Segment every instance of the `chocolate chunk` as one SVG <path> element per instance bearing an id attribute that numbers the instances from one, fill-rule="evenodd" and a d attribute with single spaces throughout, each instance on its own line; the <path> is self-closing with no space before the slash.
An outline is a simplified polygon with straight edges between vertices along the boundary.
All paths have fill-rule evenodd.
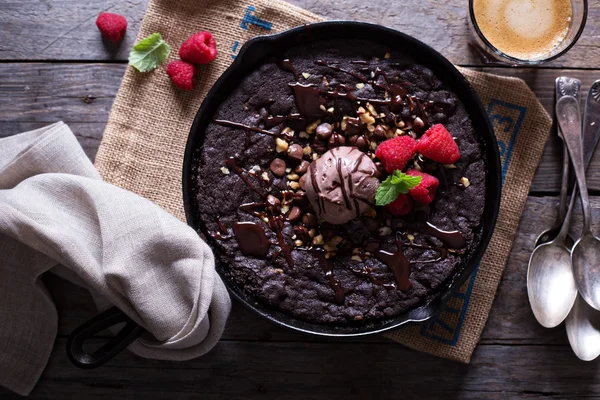
<path id="1" fill-rule="evenodd" d="M 361 132 L 361 123 L 359 118 L 353 117 L 351 117 L 346 119 L 346 131 L 350 134 L 357 134 Z"/>
<path id="2" fill-rule="evenodd" d="M 387 133 L 384 127 L 380 125 L 377 125 L 373 133 L 374 136 L 378 139 L 384 139 L 387 137 Z"/>
<path id="3" fill-rule="evenodd" d="M 413 130 L 418 133 L 422 132 L 423 128 L 424 130 L 425 125 L 422 119 L 418 117 L 413 121 Z"/>
<path id="4" fill-rule="evenodd" d="M 312 150 L 313 150 L 319 154 L 325 153 L 328 150 L 327 143 L 319 139 L 319 138 L 315 136 L 311 142 L 311 146 Z"/>
<path id="5" fill-rule="evenodd" d="M 334 133 L 330 138 L 328 143 L 328 147 L 331 148 L 342 146 L 345 144 L 345 137 L 340 134 L 336 133 Z"/>
<path id="6" fill-rule="evenodd" d="M 290 210 L 288 217 L 289 222 L 290 221 L 294 221 L 298 220 L 301 216 L 301 211 L 299 207 L 295 206 Z"/>
<path id="7" fill-rule="evenodd" d="M 305 226 L 309 228 L 313 228 L 317 226 L 318 224 L 318 220 L 316 216 L 311 213 L 307 213 L 302 217 L 302 221 Z"/>
<path id="8" fill-rule="evenodd" d="M 301 145 L 297 144 L 292 144 L 288 149 L 288 157 L 294 160 L 299 161 L 302 159 L 303 155 L 303 149 Z"/>
<path id="9" fill-rule="evenodd" d="M 368 141 L 365 137 L 364 135 L 356 135 L 349 138 L 349 143 L 354 146 L 356 146 L 359 150 L 363 151 L 367 150 L 369 145 Z"/>
<path id="10" fill-rule="evenodd" d="M 293 197 L 293 202 L 301 206 L 306 205 L 306 204 L 308 200 L 306 194 L 306 192 L 301 190 L 297 190 L 299 191 L 296 191 Z"/>
<path id="11" fill-rule="evenodd" d="M 311 239 L 307 228 L 302 226 L 296 226 L 292 229 L 294 233 L 298 239 L 304 242 L 310 242 Z"/>
<path id="12" fill-rule="evenodd" d="M 268 195 L 267 198 L 267 204 L 273 207 L 278 207 L 281 205 L 281 201 L 276 197 L 272 195 Z"/>
<path id="13" fill-rule="evenodd" d="M 365 249 L 367 251 L 373 253 L 377 252 L 381 246 L 379 242 L 370 242 L 366 244 Z"/>
<path id="14" fill-rule="evenodd" d="M 333 130 L 332 126 L 328 123 L 321 123 L 316 129 L 316 134 L 320 139 L 325 140 L 329 139 L 333 132 Z"/>
<path id="15" fill-rule="evenodd" d="M 310 165 L 310 164 L 308 161 L 304 160 L 302 160 L 299 165 L 294 168 L 294 172 L 295 172 L 298 174 L 305 174 L 308 169 Z"/>
<path id="16" fill-rule="evenodd" d="M 275 158 L 270 164 L 270 168 L 274 175 L 278 176 L 279 177 L 283 177 L 285 174 L 286 165 L 285 161 L 279 158 Z"/>
<path id="17" fill-rule="evenodd" d="M 385 173 L 385 168 L 382 163 L 378 161 L 379 162 L 375 162 L 375 166 L 377 169 L 376 173 L 376 177 L 378 177 Z"/>
<path id="18" fill-rule="evenodd" d="M 374 233 L 378 231 L 378 230 L 381 226 L 380 222 L 373 218 L 364 218 L 364 225 L 365 227 L 369 232 Z"/>

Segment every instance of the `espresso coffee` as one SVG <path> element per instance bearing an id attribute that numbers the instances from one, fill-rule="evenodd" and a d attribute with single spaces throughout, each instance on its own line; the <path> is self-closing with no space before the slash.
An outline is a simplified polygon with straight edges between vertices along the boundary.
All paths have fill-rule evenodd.
<path id="1" fill-rule="evenodd" d="M 483 35 L 496 48 L 507 55 L 522 60 L 534 60 L 543 58 L 562 42 L 566 37 L 570 26 L 572 15 L 571 0 L 473 0 L 473 9 L 476 22 Z"/>

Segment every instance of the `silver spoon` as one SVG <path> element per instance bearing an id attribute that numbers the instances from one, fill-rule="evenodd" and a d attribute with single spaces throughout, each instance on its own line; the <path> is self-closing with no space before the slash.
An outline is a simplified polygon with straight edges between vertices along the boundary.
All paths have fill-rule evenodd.
<path id="1" fill-rule="evenodd" d="M 600 312 L 589 306 L 580 294 L 578 295 L 574 305 L 566 321 L 566 330 L 569 342 L 573 351 L 579 359 L 586 361 L 592 361 L 600 355 Z"/>
<path id="2" fill-rule="evenodd" d="M 567 210 L 567 195 L 569 174 L 570 160 L 567 147 L 560 127 L 557 127 L 557 135 L 561 140 L 563 147 L 563 163 L 561 183 L 560 198 L 557 217 L 552 227 L 542 232 L 536 240 L 535 247 L 548 242 L 556 238 L 565 218 Z M 563 96 L 569 95 L 574 97 L 579 101 L 581 83 L 579 79 L 564 76 L 556 77 L 555 86 L 556 98 L 557 102 Z M 571 236 L 567 234 L 566 241 L 567 248 L 572 248 L 574 241 Z"/>
<path id="3" fill-rule="evenodd" d="M 600 312 L 593 309 L 579 294 L 574 305 L 566 320 L 566 329 L 570 345 L 578 358 L 585 361 L 590 361 L 596 358 L 600 355 Z M 584 151 L 584 160 L 586 168 L 589 164 L 600 136 L 600 80 L 593 83 L 588 94 L 584 115 L 583 135 Z"/>
<path id="4" fill-rule="evenodd" d="M 583 149 L 583 143 L 581 135 L 581 118 L 578 104 L 575 98 L 566 95 L 557 102 L 557 118 L 564 135 L 576 175 L 583 209 L 584 221 L 582 236 L 575 244 L 572 250 L 571 259 L 574 274 L 578 289 L 583 298 L 595 309 L 600 309 L 600 241 L 591 233 L 591 210 L 586 182 Z"/>
<path id="5" fill-rule="evenodd" d="M 567 316 L 572 307 L 577 295 L 577 291 L 571 267 L 570 251 L 566 244 L 567 233 L 569 229 L 571 215 L 574 203 L 574 198 L 569 203 L 568 210 L 562 225 L 561 229 L 555 239 L 547 243 L 542 244 L 534 249 L 529 262 L 527 277 L 527 287 L 529 301 L 536 320 L 544 327 L 551 328 L 558 326 Z"/>

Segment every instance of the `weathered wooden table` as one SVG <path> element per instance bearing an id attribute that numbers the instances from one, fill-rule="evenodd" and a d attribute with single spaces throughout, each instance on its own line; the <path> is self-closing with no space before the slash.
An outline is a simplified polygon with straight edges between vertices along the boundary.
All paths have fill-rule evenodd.
<path id="1" fill-rule="evenodd" d="M 548 331 L 537 324 L 529 308 L 525 286 L 527 263 L 536 235 L 553 222 L 560 183 L 561 147 L 553 131 L 534 180 L 520 226 L 488 323 L 469 366 L 415 352 L 379 336 L 346 340 L 329 340 L 287 331 L 260 319 L 236 303 L 223 339 L 211 353 L 197 360 L 181 363 L 151 361 L 123 353 L 102 368 L 92 371 L 79 370 L 69 363 L 65 354 L 66 335 L 96 312 L 87 292 L 50 275 L 45 279 L 60 314 L 58 337 L 50 362 L 31 398 L 62 399 L 109 398 L 113 399 L 256 398 L 292 399 L 359 398 L 477 399 L 514 398 L 600 398 L 600 362 L 581 363 L 570 350 L 563 326 Z M 126 67 L 128 52 L 135 38 L 147 4 L 145 0 L 112 1 L 108 0 L 0 0 L 0 136 L 7 136 L 62 120 L 70 126 L 91 159 L 95 156 L 110 109 Z M 468 45 L 467 0 L 343 1 L 291 0 L 298 5 L 330 19 L 361 19 L 391 26 L 423 40 L 460 65 L 524 79 L 551 113 L 554 100 L 554 79 L 561 74 L 580 78 L 585 91 L 600 75 L 600 2 L 592 0 L 587 25 L 580 41 L 567 55 L 541 68 L 486 67 Z M 121 46 L 104 47 L 93 22 L 102 10 L 124 14 L 129 22 L 128 34 Z M 596 222 L 600 217 L 600 151 L 592 161 L 588 174 Z M 19 398 L 0 387 L 0 399 Z M 574 226 L 578 230 L 582 220 L 578 213 Z"/>

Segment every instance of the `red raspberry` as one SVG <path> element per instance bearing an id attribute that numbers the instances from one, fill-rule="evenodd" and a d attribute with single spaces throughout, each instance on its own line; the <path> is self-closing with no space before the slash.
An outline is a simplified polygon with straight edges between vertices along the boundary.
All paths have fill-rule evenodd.
<path id="1" fill-rule="evenodd" d="M 194 76 L 196 72 L 196 67 L 193 65 L 186 62 L 180 60 L 176 60 L 169 63 L 166 71 L 172 82 L 175 86 L 183 90 L 192 90 L 196 82 L 196 80 Z"/>
<path id="2" fill-rule="evenodd" d="M 459 149 L 451 134 L 446 129 L 442 124 L 436 124 L 426 131 L 420 139 L 417 148 L 422 155 L 432 160 L 442 164 L 452 164 L 457 161 L 460 157 Z"/>
<path id="3" fill-rule="evenodd" d="M 125 34 L 127 26 L 127 20 L 122 16 L 118 14 L 111 13 L 105 12 L 101 12 L 96 20 L 96 24 L 101 33 L 104 38 L 113 42 L 120 42 L 123 38 Z"/>
<path id="4" fill-rule="evenodd" d="M 377 148 L 376 155 L 382 163 L 388 173 L 392 173 L 396 170 L 403 170 L 406 166 L 409 160 L 411 160 L 415 153 L 417 148 L 417 143 L 411 136 L 401 136 L 383 141 Z"/>
<path id="5" fill-rule="evenodd" d="M 430 204 L 434 200 L 438 186 L 439 186 L 439 180 L 435 177 L 426 173 L 425 173 L 413 169 L 406 171 L 406 175 L 417 176 L 421 176 L 422 178 L 421 182 L 415 187 L 409 191 L 410 196 L 416 201 L 423 204 Z"/>
<path id="6" fill-rule="evenodd" d="M 412 210 L 413 202 L 412 198 L 407 194 L 400 194 L 398 198 L 385 206 L 388 212 L 394 215 L 400 216 L 409 214 Z"/>
<path id="7" fill-rule="evenodd" d="M 194 34 L 187 39 L 181 46 L 179 50 L 179 55 L 182 60 L 195 64 L 206 64 L 212 61 L 217 55 L 216 43 L 211 33 L 207 31 L 202 31 Z"/>

